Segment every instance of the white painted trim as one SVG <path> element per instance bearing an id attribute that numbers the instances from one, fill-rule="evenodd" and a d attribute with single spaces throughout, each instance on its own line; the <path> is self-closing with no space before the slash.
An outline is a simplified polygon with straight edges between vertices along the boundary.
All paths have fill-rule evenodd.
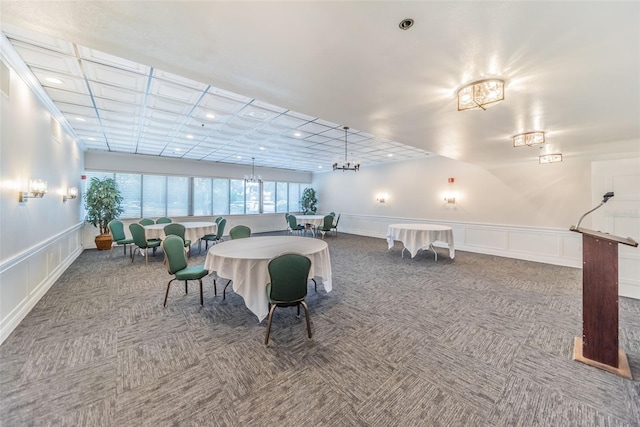
<path id="1" fill-rule="evenodd" d="M 47 276 L 39 283 L 35 284 L 34 289 L 30 292 L 0 320 L 0 344 L 4 342 L 7 338 L 64 272 L 83 251 L 81 239 L 79 236 L 75 239 L 79 244 L 69 252 L 68 256 L 51 270 L 47 272 Z M 79 223 L 18 254 L 0 264 L 0 286 L 7 286 L 2 276 L 9 270 L 24 265 L 28 265 L 29 260 L 43 251 L 54 246 L 75 234 L 82 234 L 81 228 L 84 223 Z"/>

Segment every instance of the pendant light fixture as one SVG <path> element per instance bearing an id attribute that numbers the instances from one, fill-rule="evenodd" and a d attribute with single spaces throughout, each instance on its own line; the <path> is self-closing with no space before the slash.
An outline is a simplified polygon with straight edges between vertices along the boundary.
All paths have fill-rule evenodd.
<path id="1" fill-rule="evenodd" d="M 333 171 L 337 170 L 348 171 L 346 170 L 358 171 L 360 167 L 360 162 L 351 160 L 353 161 L 348 160 L 347 155 L 347 132 L 350 127 L 343 127 L 345 134 L 345 159 L 343 164 L 339 167 L 337 162 L 333 164 Z"/>
<path id="2" fill-rule="evenodd" d="M 245 175 L 245 179 L 244 177 L 245 182 L 250 183 L 261 183 L 262 179 L 260 175 L 255 175 L 255 158 L 252 157 L 252 174 L 250 175 Z"/>

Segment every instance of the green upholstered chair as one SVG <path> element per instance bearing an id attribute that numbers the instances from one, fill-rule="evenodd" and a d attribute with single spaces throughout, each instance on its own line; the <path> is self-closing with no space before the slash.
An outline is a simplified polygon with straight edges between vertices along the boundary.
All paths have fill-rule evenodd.
<path id="1" fill-rule="evenodd" d="M 337 229 L 341 214 L 338 214 L 337 218 L 336 218 L 335 222 L 331 228 L 331 229 L 336 237 L 337 235 Z"/>
<path id="2" fill-rule="evenodd" d="M 134 244 L 133 239 L 126 237 L 124 230 L 124 226 L 122 222 L 117 220 L 112 220 L 114 221 L 109 222 L 108 226 L 110 230 L 112 237 L 113 241 L 110 253 L 110 258 L 112 255 L 112 251 L 114 246 L 118 246 L 122 245 L 124 250 L 124 255 L 126 256 L 127 245 Z M 131 256 L 131 245 L 129 248 Z"/>
<path id="3" fill-rule="evenodd" d="M 333 226 L 334 221 L 334 217 L 330 215 L 326 215 L 323 219 L 323 224 L 318 229 L 316 229 L 322 233 L 323 240 L 326 233 L 330 233 Z"/>
<path id="4" fill-rule="evenodd" d="M 161 217 L 157 219 L 155 223 L 158 224 L 167 224 L 172 223 L 172 220 L 170 218 L 166 217 Z"/>
<path id="5" fill-rule="evenodd" d="M 150 225 L 154 224 L 155 223 L 152 219 L 148 218 L 142 218 L 138 223 L 143 226 Z"/>
<path id="6" fill-rule="evenodd" d="M 218 216 L 215 220 L 215 223 L 218 224 L 219 224 L 219 223 L 223 218 L 222 216 Z"/>
<path id="7" fill-rule="evenodd" d="M 186 248 L 190 255 L 190 251 L 191 241 L 189 240 L 184 240 L 185 233 L 185 229 L 184 225 L 177 223 L 170 223 L 165 226 L 164 229 L 165 236 L 175 235 L 183 239 L 184 244 L 184 248 Z"/>
<path id="8" fill-rule="evenodd" d="M 292 235 L 294 231 L 298 233 L 299 234 L 303 231 L 305 230 L 305 226 L 301 224 L 297 224 L 297 220 L 295 216 L 293 215 L 289 215 L 287 219 L 288 221 L 288 230 Z"/>
<path id="9" fill-rule="evenodd" d="M 175 276 L 168 282 L 163 306 L 166 306 L 166 304 L 171 283 L 175 280 L 184 280 L 185 284 L 185 293 L 188 293 L 187 281 L 191 280 L 198 280 L 200 287 L 200 304 L 203 305 L 203 289 L 202 278 L 208 275 L 208 270 L 204 269 L 203 265 L 193 266 L 189 267 L 187 261 L 184 249 L 185 242 L 179 236 L 173 235 L 169 235 L 162 241 L 162 248 L 166 257 L 166 263 L 169 274 Z M 214 280 L 214 295 L 215 293 L 215 282 Z"/>
<path id="10" fill-rule="evenodd" d="M 147 240 L 146 238 L 144 229 L 142 225 L 134 223 L 129 225 L 130 230 L 136 249 L 140 249 L 141 254 L 146 257 L 145 258 L 146 265 L 148 262 L 149 249 L 152 248 L 154 256 L 155 254 L 156 248 L 160 246 L 161 242 L 160 240 Z M 131 254 L 131 261 L 134 262 L 135 253 L 135 249 Z M 146 254 L 142 252 L 143 248 L 145 250 Z"/>
<path id="11" fill-rule="evenodd" d="M 220 220 L 217 226 L 217 232 L 214 234 L 208 234 L 203 236 L 200 240 L 204 240 L 206 245 L 204 250 L 208 250 L 208 242 L 213 242 L 215 243 L 223 241 L 223 236 L 224 230 L 226 223 L 226 219 L 224 218 Z M 200 243 L 199 245 L 199 251 L 201 250 Z"/>
<path id="12" fill-rule="evenodd" d="M 331 212 L 328 214 L 334 217 L 336 216 L 336 213 L 335 212 Z"/>
<path id="13" fill-rule="evenodd" d="M 242 225 L 236 225 L 230 230 L 229 235 L 232 240 L 237 239 L 243 238 L 247 238 L 251 236 L 251 230 L 248 226 Z"/>
<path id="14" fill-rule="evenodd" d="M 308 338 L 312 337 L 309 318 L 308 308 L 304 300 L 307 294 L 307 281 L 311 266 L 311 260 L 307 257 L 301 254 L 293 253 L 285 253 L 274 258 L 269 262 L 268 267 L 271 282 L 267 284 L 266 289 L 270 307 L 267 327 L 265 339 L 265 345 L 267 345 L 269 340 L 272 317 L 276 307 L 284 307 L 297 306 L 299 316 L 301 304 L 305 311 Z"/>

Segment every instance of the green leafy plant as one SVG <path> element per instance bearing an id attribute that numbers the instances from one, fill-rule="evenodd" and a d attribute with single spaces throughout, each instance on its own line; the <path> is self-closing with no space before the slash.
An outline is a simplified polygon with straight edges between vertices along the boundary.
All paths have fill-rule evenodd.
<path id="1" fill-rule="evenodd" d="M 312 188 L 308 187 L 303 190 L 303 194 L 300 203 L 302 210 L 303 214 L 306 215 L 315 214 L 317 210 L 317 205 L 316 207 L 318 201 L 316 197 L 316 191 Z"/>
<path id="2" fill-rule="evenodd" d="M 93 177 L 85 195 L 84 194 L 85 206 L 87 212 L 86 221 L 99 228 L 101 234 L 109 234 L 108 223 L 111 221 L 118 218 L 123 211 L 121 204 L 123 199 L 116 183 L 115 179 L 111 178 L 100 179 L 96 177 Z"/>

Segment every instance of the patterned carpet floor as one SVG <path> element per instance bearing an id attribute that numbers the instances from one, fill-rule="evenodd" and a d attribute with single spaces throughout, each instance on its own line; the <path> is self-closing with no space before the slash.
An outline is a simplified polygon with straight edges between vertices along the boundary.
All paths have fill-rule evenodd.
<path id="1" fill-rule="evenodd" d="M 640 426 L 640 301 L 620 297 L 620 347 L 627 352 L 634 380 L 629 380 L 571 360 L 574 337 L 581 335 L 581 270 L 458 251 L 455 260 L 448 259 L 448 251 L 440 249 L 437 263 L 432 252 L 422 251 L 414 258 L 401 257 L 401 244 L 388 251 L 385 240 L 342 234 L 328 239 L 333 269 L 333 291 L 327 294 L 320 284 L 316 293 L 310 281 L 308 300 L 314 337 L 308 340 L 303 316 L 297 318 L 295 308 L 275 310 L 269 347 L 263 345 L 266 321 L 260 322 L 244 305 L 242 298 L 229 289 L 223 302 L 220 281 L 214 298 L 212 277 L 205 277 L 205 306 L 200 306 L 197 282 L 191 282 L 186 296 L 181 282 L 172 286 L 166 309 L 162 306 L 168 275 L 159 252 L 146 266 L 140 255 L 132 264 L 119 248 L 113 253 L 85 250 L 0 347 L 0 426 L 109 426 L 178 425 L 221 426 Z M 195 252 L 189 264 L 204 263 L 204 255 Z"/>

